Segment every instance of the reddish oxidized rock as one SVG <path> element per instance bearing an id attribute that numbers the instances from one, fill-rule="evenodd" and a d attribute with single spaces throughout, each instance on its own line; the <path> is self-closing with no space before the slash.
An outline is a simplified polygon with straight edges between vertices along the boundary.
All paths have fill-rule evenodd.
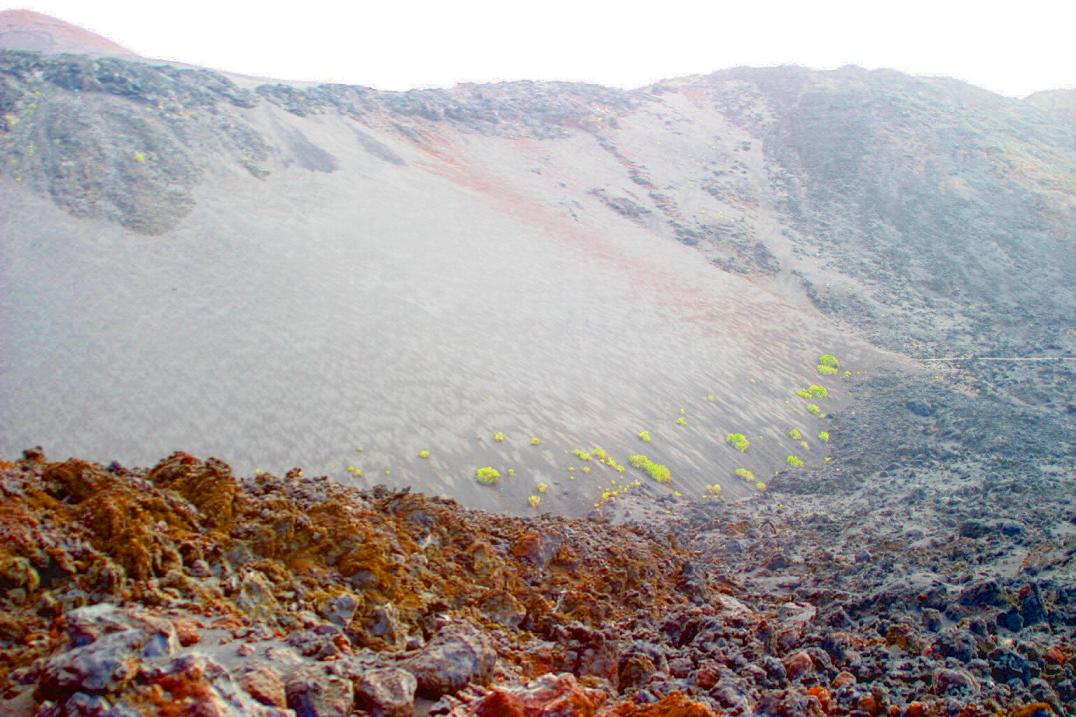
<path id="1" fill-rule="evenodd" d="M 805 651 L 802 650 L 785 657 L 782 662 L 789 680 L 794 680 L 805 674 L 809 673 L 813 670 L 814 664 L 810 655 Z"/>
<path id="2" fill-rule="evenodd" d="M 259 666 L 244 673 L 240 680 L 240 684 L 254 700 L 263 705 L 279 707 L 287 707 L 287 699 L 285 686 L 279 675 L 265 666 Z"/>
<path id="3" fill-rule="evenodd" d="M 354 681 L 356 706 L 366 711 L 373 717 L 408 717 L 412 714 L 417 683 L 415 677 L 408 671 L 397 668 L 380 668 L 366 671 Z"/>
<path id="4" fill-rule="evenodd" d="M 453 717 L 472 715 L 479 717 L 533 717 L 559 715 L 569 715 L 584 717 L 595 715 L 608 696 L 604 691 L 583 687 L 572 674 L 546 674 L 519 688 L 495 688 L 479 701 L 453 711 Z"/>

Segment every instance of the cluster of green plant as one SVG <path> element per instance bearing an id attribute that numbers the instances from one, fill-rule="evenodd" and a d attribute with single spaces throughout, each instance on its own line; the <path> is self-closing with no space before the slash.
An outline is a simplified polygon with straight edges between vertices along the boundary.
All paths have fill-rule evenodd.
<path id="1" fill-rule="evenodd" d="M 756 479 L 755 474 L 750 470 L 742 467 L 734 470 L 736 475 L 743 478 L 748 481 L 755 481 Z"/>
<path id="2" fill-rule="evenodd" d="M 360 478 L 364 476 L 364 471 L 360 468 L 353 465 L 348 465 L 347 471 L 355 477 Z"/>
<path id="3" fill-rule="evenodd" d="M 429 451 L 424 449 L 419 451 L 418 454 L 419 458 L 427 459 L 431 456 Z"/>
<path id="4" fill-rule="evenodd" d="M 830 375 L 837 374 L 840 367 L 840 363 L 836 356 L 832 354 L 824 354 L 818 357 L 818 364 L 815 368 L 820 375 Z"/>
<path id="5" fill-rule="evenodd" d="M 641 440 L 645 442 L 651 442 L 651 436 L 649 431 L 643 430 L 637 435 Z"/>
<path id="6" fill-rule="evenodd" d="M 538 493 L 543 493 L 547 492 L 549 486 L 543 482 L 541 482 L 536 485 L 536 489 Z"/>
<path id="7" fill-rule="evenodd" d="M 496 432 L 493 437 L 494 441 L 499 442 L 503 442 L 507 439 L 503 432 Z"/>
<path id="8" fill-rule="evenodd" d="M 830 433 L 827 431 L 819 431 L 818 437 L 823 443 L 828 443 L 830 439 Z"/>
<path id="9" fill-rule="evenodd" d="M 598 462 L 608 466 L 621 473 L 622 473 L 626 470 L 624 466 L 620 465 L 610 454 L 600 447 L 594 447 L 591 452 L 593 456 L 597 458 Z"/>
<path id="10" fill-rule="evenodd" d="M 811 403 L 806 406 L 806 410 L 813 415 L 820 418 L 824 417 L 823 413 L 821 409 L 816 403 Z"/>
<path id="11" fill-rule="evenodd" d="M 822 399 L 828 398 L 829 394 L 828 389 L 822 385 L 812 384 L 806 389 L 811 398 Z"/>
<path id="12" fill-rule="evenodd" d="M 491 485 L 500 480 L 501 476 L 500 472 L 494 468 L 488 466 L 479 468 L 475 471 L 475 479 L 479 482 L 485 485 Z"/>
<path id="13" fill-rule="evenodd" d="M 686 418 L 683 416 L 679 416 L 676 420 L 676 425 L 686 426 L 687 424 Z"/>
<path id="14" fill-rule="evenodd" d="M 789 455 L 786 459 L 787 464 L 792 467 L 796 468 L 800 468 L 804 466 L 804 461 L 796 455 Z"/>
<path id="15" fill-rule="evenodd" d="M 584 461 L 591 461 L 592 459 L 591 454 L 586 452 L 581 449 L 576 449 L 572 452 L 575 456 Z"/>
<path id="16" fill-rule="evenodd" d="M 541 500 L 540 496 L 532 495 L 528 497 L 528 502 L 531 507 L 536 508 L 540 506 Z"/>
<path id="17" fill-rule="evenodd" d="M 710 484 L 705 487 L 706 493 L 711 495 L 715 495 L 720 493 L 722 489 L 721 484 Z"/>
<path id="18" fill-rule="evenodd" d="M 530 445 L 534 446 L 538 446 L 541 442 L 540 438 L 536 436 L 532 436 L 530 440 Z"/>
<path id="19" fill-rule="evenodd" d="M 788 433 L 789 437 L 797 441 L 803 440 L 803 433 L 797 428 L 793 427 Z"/>
<path id="20" fill-rule="evenodd" d="M 584 474 L 588 474 L 591 470 L 590 466 L 582 466 L 581 470 Z"/>
<path id="21" fill-rule="evenodd" d="M 766 491 L 767 487 L 765 483 L 760 481 L 755 484 L 756 489 L 760 491 Z"/>
<path id="22" fill-rule="evenodd" d="M 729 433 L 726 438 L 726 442 L 731 446 L 743 453 L 744 453 L 749 449 L 750 442 L 744 434 L 740 433 Z"/>
<path id="23" fill-rule="evenodd" d="M 640 454 L 634 454 L 629 459 L 629 463 L 635 467 L 647 471 L 653 480 L 659 483 L 667 483 L 671 481 L 671 473 L 667 466 L 653 462 L 647 456 Z"/>
<path id="24" fill-rule="evenodd" d="M 853 374 L 850 370 L 845 370 L 842 375 L 842 378 L 847 380 L 851 378 Z"/>

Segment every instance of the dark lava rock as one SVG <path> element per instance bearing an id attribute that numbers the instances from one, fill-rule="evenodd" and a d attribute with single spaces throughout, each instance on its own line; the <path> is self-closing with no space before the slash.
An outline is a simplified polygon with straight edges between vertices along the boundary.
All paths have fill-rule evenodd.
<path id="1" fill-rule="evenodd" d="M 1029 626 L 1045 621 L 1047 616 L 1046 610 L 1038 584 L 1029 584 L 1021 588 L 1019 595 L 1020 615 L 1023 621 L 1024 626 Z"/>
<path id="2" fill-rule="evenodd" d="M 973 520 L 966 521 L 960 525 L 959 532 L 961 537 L 977 539 L 993 535 L 1005 535 L 1010 537 L 1023 534 L 1027 528 L 1024 524 L 1013 520 Z"/>
<path id="3" fill-rule="evenodd" d="M 1022 630 L 1024 626 L 1023 620 L 1017 608 L 1012 609 L 999 613 L 996 620 L 998 626 L 1009 630 L 1015 632 Z"/>
<path id="4" fill-rule="evenodd" d="M 448 625 L 433 637 L 420 653 L 401 665 L 416 677 L 418 694 L 432 699 L 457 692 L 471 682 L 483 683 L 492 675 L 497 656 L 489 637 L 468 623 L 461 622 Z"/>
<path id="5" fill-rule="evenodd" d="M 968 671 L 959 669 L 938 668 L 933 675 L 933 688 L 935 693 L 942 696 L 953 695 L 977 695 L 980 689 L 977 679 Z"/>
<path id="6" fill-rule="evenodd" d="M 905 407 L 914 414 L 923 417 L 928 417 L 934 413 L 934 409 L 928 402 L 912 399 L 905 402 Z"/>
<path id="7" fill-rule="evenodd" d="M 287 706 L 295 711 L 296 717 L 347 717 L 352 713 L 354 695 L 351 681 L 341 676 L 329 674 L 320 669 L 306 669 L 294 675 L 286 686 Z"/>
<path id="8" fill-rule="evenodd" d="M 977 648 L 975 638 L 968 630 L 957 628 L 950 628 L 941 633 L 934 645 L 935 649 L 944 657 L 950 657 L 966 663 L 977 657 Z"/>
<path id="9" fill-rule="evenodd" d="M 962 590 L 958 597 L 958 602 L 962 605 L 969 607 L 997 607 L 1005 604 L 1005 596 L 996 579 L 990 578 L 972 584 Z"/>
<path id="10" fill-rule="evenodd" d="M 1010 648 L 999 648 L 990 653 L 989 658 L 991 665 L 991 674 L 995 680 L 1005 683 L 1015 679 L 1027 684 L 1033 671 L 1029 661 Z"/>

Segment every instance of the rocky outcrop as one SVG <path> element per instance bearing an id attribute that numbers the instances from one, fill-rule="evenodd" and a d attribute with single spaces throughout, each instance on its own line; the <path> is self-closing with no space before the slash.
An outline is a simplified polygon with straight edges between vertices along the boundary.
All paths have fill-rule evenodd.
<path id="1" fill-rule="evenodd" d="M 1076 705 L 1076 587 L 1062 555 L 1040 543 L 1037 567 L 1016 577 L 1002 575 L 1007 546 L 1043 539 L 1042 527 L 1058 524 L 1064 487 L 1036 483 L 1040 520 L 1027 520 L 1024 530 L 965 535 L 955 528 L 983 508 L 950 503 L 944 510 L 951 527 L 909 548 L 901 536 L 916 525 L 874 519 L 898 503 L 899 485 L 879 478 L 866 496 L 851 488 L 839 495 L 827 488 L 839 473 L 796 477 L 797 505 L 697 503 L 680 516 L 634 526 L 546 517 L 523 520 L 464 510 L 452 502 L 378 488 L 364 493 L 299 473 L 236 478 L 225 464 L 176 453 L 147 471 L 73 460 L 49 464 L 39 451 L 28 451 L 22 462 L 0 465 L 0 538 L 0 712 L 13 715 L 178 714 L 263 715 L 409 715 L 421 699 L 433 715 L 814 715 L 928 715 L 1065 714 Z M 933 515 L 926 492 L 903 503 Z M 977 577 L 952 566 L 954 554 L 983 574 Z M 777 478 L 769 489 L 779 495 L 787 479 Z M 936 399 L 941 419 L 951 409 Z"/>

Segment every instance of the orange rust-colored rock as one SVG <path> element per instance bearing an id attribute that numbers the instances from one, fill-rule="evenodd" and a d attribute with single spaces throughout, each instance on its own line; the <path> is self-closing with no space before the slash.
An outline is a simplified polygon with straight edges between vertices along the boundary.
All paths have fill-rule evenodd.
<path id="1" fill-rule="evenodd" d="M 923 717 L 927 714 L 924 704 L 918 701 L 911 701 L 908 705 L 905 711 L 906 717 Z"/>
<path id="2" fill-rule="evenodd" d="M 1048 717 L 1056 714 L 1052 707 L 1048 703 L 1042 702 L 1036 702 L 1017 707 L 1010 712 L 1010 717 Z"/>
<path id="3" fill-rule="evenodd" d="M 834 677 L 831 683 L 834 688 L 838 688 L 847 685 L 854 684 L 858 681 L 855 676 L 849 672 L 843 670 Z"/>
<path id="4" fill-rule="evenodd" d="M 223 530 L 229 528 L 234 517 L 236 496 L 241 492 L 239 486 L 232 476 L 230 468 L 222 462 L 211 458 L 204 462 L 186 453 L 174 453 L 156 466 L 148 474 L 146 479 L 163 488 L 173 490 L 197 507 L 204 525 Z"/>
<path id="5" fill-rule="evenodd" d="M 1059 665 L 1065 665 L 1068 660 L 1068 658 L 1064 652 L 1057 646 L 1051 646 L 1044 651 L 1043 656 L 1046 661 Z"/>
<path id="6" fill-rule="evenodd" d="M 470 709 L 457 714 L 472 714 L 478 717 L 539 717 L 543 715 L 572 715 L 580 717 L 590 717 L 597 714 L 607 697 L 603 691 L 585 687 L 571 674 L 547 674 L 533 681 L 523 688 L 511 690 L 498 687 L 493 689 Z"/>
<path id="7" fill-rule="evenodd" d="M 787 674 L 790 679 L 795 679 L 804 674 L 811 672 L 814 666 L 813 661 L 809 654 L 805 651 L 801 650 L 788 656 L 782 661 Z"/>
<path id="8" fill-rule="evenodd" d="M 652 704 L 640 705 L 624 703 L 614 708 L 610 714 L 616 717 L 713 717 L 721 713 L 716 711 L 706 704 L 695 701 L 679 693 L 675 692 Z"/>
<path id="9" fill-rule="evenodd" d="M 177 452 L 146 472 L 73 460 L 51 464 L 36 452 L 2 475 L 13 492 L 0 501 L 0 561 L 46 606 L 53 591 L 72 589 L 96 601 L 134 601 L 155 606 L 185 600 L 189 615 L 213 616 L 218 625 L 248 623 L 250 605 L 242 605 L 244 575 L 257 575 L 267 594 L 257 608 L 269 627 L 299 623 L 344 591 L 354 596 L 355 606 L 347 631 L 350 642 L 383 649 L 403 646 L 369 631 L 380 622 L 401 640 L 429 634 L 440 617 L 452 616 L 503 632 L 502 660 L 523 675 L 542 674 L 565 660 L 563 649 L 555 647 L 546 654 L 508 648 L 554 633 L 567 623 L 598 627 L 625 614 L 659 617 L 689 601 L 675 589 L 675 578 L 688 555 L 624 526 L 595 523 L 584 527 L 568 519 L 542 516 L 536 526 L 517 518 L 466 511 L 451 501 L 392 491 L 360 492 L 325 479 L 264 475 L 241 482 L 224 465 Z M 57 637 L 25 643 L 25 635 L 48 635 L 51 620 L 67 607 L 57 604 L 52 613 L 31 601 L 25 604 L 6 603 L 0 614 L 0 639 L 10 635 L 11 647 L 0 647 L 0 678 L 57 648 Z M 549 542 L 546 567 L 491 546 L 525 544 L 534 534 Z M 199 626 L 177 623 L 178 641 L 186 647 L 197 646 Z M 335 637 L 336 653 L 347 655 L 352 646 Z"/>
<path id="10" fill-rule="evenodd" d="M 821 686 L 815 686 L 807 689 L 807 694 L 816 698 L 821 706 L 822 710 L 828 714 L 831 710 L 832 704 L 831 706 L 832 697 L 830 691 Z"/>

